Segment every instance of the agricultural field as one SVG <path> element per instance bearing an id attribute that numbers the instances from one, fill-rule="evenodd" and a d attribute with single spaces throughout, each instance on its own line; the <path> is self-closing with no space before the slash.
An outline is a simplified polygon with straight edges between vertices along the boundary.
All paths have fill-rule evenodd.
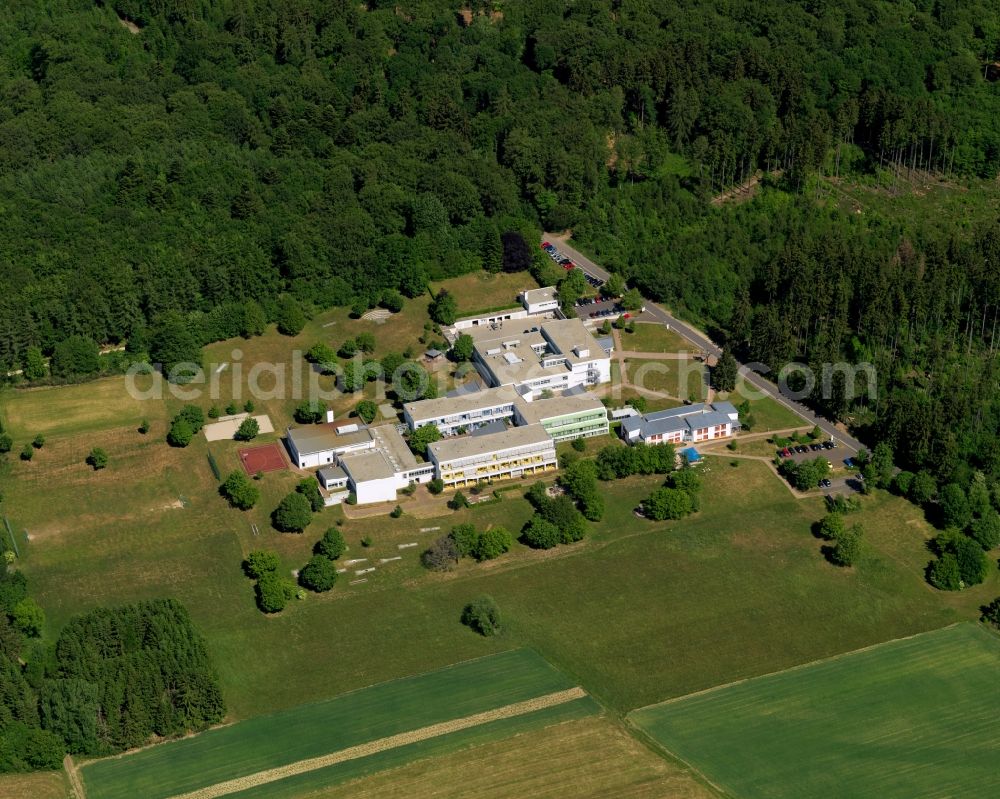
<path id="1" fill-rule="evenodd" d="M 414 763 L 327 789 L 298 795 L 295 799 L 394 799 L 403 795 L 417 799 L 446 796 L 450 799 L 477 799 L 486 795 L 493 799 L 563 799 L 567 796 L 626 799 L 711 799 L 717 795 L 683 767 L 656 756 L 615 723 L 606 718 L 594 716 L 525 732 L 514 737 Z"/>
<path id="2" fill-rule="evenodd" d="M 568 679 L 531 650 L 521 649 L 456 665 L 430 673 L 377 685 L 324 701 L 245 721 L 128 755 L 101 760 L 84 766 L 81 771 L 89 799 L 165 799 L 241 779 L 240 791 L 259 786 L 265 796 L 288 789 L 283 780 L 293 780 L 297 791 L 310 782 L 326 785 L 337 778 L 336 766 L 364 759 L 364 771 L 380 765 L 384 754 L 394 765 L 400 748 L 408 747 L 411 755 L 424 741 L 434 746 L 446 735 L 454 745 L 466 729 L 478 734 L 482 725 L 499 725 L 492 732 L 511 733 L 538 711 L 551 721 L 595 711 L 596 705 Z M 342 752 L 341 762 L 314 761 Z M 388 740 L 380 750 L 376 742 Z M 564 705 L 573 706 L 568 716 Z"/>
<path id="3" fill-rule="evenodd" d="M 6 774 L 0 775 L 0 795 L 5 799 L 71 799 L 72 795 L 65 772 L 40 772 L 31 774 Z"/>
<path id="4" fill-rule="evenodd" d="M 968 623 L 867 649 L 643 709 L 629 715 L 630 721 L 675 755 L 701 771 L 714 784 L 737 799 L 821 796 L 832 799 L 865 796 L 906 799 L 916 796 L 979 797 L 1000 793 L 1000 772 L 995 765 L 1000 736 L 995 720 L 1000 708 L 1000 689 L 995 678 L 1000 662 L 1000 638 L 983 627 Z"/>

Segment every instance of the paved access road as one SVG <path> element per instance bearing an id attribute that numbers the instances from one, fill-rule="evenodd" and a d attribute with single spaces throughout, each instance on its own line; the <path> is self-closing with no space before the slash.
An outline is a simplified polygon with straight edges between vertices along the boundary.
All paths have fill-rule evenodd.
<path id="1" fill-rule="evenodd" d="M 856 454 L 865 445 L 835 426 L 833 422 L 818 415 L 802 403 L 782 393 L 779 387 L 764 377 L 741 364 L 741 373 L 748 384 L 790 409 L 811 426 L 817 425 L 828 435 L 836 439 L 841 447 L 842 456 Z M 647 299 L 645 303 L 645 316 L 668 326 L 696 347 L 709 354 L 717 356 L 722 352 L 720 347 L 701 331 L 671 315 L 668 311 Z M 553 243 L 586 272 L 605 281 L 610 277 L 608 272 L 568 244 L 566 238 L 554 233 L 543 233 L 543 239 Z"/>

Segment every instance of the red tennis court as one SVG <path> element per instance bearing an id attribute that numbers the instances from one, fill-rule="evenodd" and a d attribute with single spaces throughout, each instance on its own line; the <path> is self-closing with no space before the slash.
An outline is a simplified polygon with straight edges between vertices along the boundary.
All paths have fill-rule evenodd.
<path id="1" fill-rule="evenodd" d="M 244 468 L 249 475 L 253 475 L 259 472 L 268 472 L 280 470 L 287 468 L 288 464 L 280 445 L 276 443 L 239 450 L 239 456 Z"/>

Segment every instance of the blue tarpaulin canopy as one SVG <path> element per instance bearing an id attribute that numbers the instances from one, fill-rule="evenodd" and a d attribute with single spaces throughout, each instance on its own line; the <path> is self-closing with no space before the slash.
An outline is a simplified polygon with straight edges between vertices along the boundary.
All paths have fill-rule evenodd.
<path id="1" fill-rule="evenodd" d="M 690 465 L 701 461 L 702 457 L 694 447 L 690 447 L 681 451 L 681 454 Z"/>

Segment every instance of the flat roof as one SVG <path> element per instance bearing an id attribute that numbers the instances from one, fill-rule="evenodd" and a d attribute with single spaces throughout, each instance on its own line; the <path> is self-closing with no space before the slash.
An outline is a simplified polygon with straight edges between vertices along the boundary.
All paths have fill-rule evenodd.
<path id="1" fill-rule="evenodd" d="M 524 340 L 528 336 L 533 336 L 532 342 L 546 343 L 540 332 L 541 325 L 550 323 L 548 320 L 541 320 L 537 317 L 525 317 L 505 321 L 496 325 L 484 325 L 462 330 L 461 332 L 473 338 L 475 344 L 485 346 L 496 342 L 496 346 L 500 346 L 500 342 L 518 339 Z"/>
<path id="2" fill-rule="evenodd" d="M 475 436 L 491 435 L 504 432 L 508 429 L 503 420 L 497 419 L 479 427 L 478 427 L 471 431 L 470 435 Z"/>
<path id="3" fill-rule="evenodd" d="M 542 333 L 556 351 L 572 359 L 576 357 L 572 351 L 576 348 L 589 349 L 592 353 L 599 345 L 596 339 L 586 327 L 580 318 L 546 321 L 542 326 Z M 602 350 L 599 357 L 606 357 Z M 598 356 L 594 354 L 587 357 L 593 358 Z"/>
<path id="4" fill-rule="evenodd" d="M 533 326 L 530 319 L 510 321 L 495 328 L 481 328 L 473 334 L 477 358 L 492 373 L 494 381 L 503 385 L 564 373 L 575 363 L 607 359 L 608 355 L 580 319 L 544 320 Z M 546 366 L 542 363 L 547 361 L 554 361 Z"/>
<path id="5" fill-rule="evenodd" d="M 337 429 L 344 424 L 340 422 L 334 422 L 295 428 L 287 428 L 286 433 L 300 455 L 310 455 L 352 446 L 371 441 L 372 437 L 368 429 L 364 427 L 352 432 L 338 434 Z"/>
<path id="6" fill-rule="evenodd" d="M 606 409 L 602 402 L 594 394 L 574 393 L 546 399 L 539 399 L 529 402 L 520 398 L 517 405 L 518 412 L 525 420 L 527 424 L 534 424 L 547 420 L 589 411 L 600 410 L 606 414 Z"/>
<path id="7" fill-rule="evenodd" d="M 527 290 L 522 293 L 524 304 L 537 304 L 547 302 L 558 301 L 558 293 L 556 287 L 552 286 L 542 288 Z"/>
<path id="8" fill-rule="evenodd" d="M 510 386 L 502 386 L 452 396 L 448 396 L 405 403 L 403 407 L 414 422 L 440 418 L 506 404 L 513 404 L 518 396 L 515 390 Z"/>
<path id="9" fill-rule="evenodd" d="M 380 450 L 374 449 L 345 455 L 341 457 L 341 462 L 345 470 L 356 484 L 374 480 L 394 477 L 395 471 L 386 454 Z"/>
<path id="10" fill-rule="evenodd" d="M 394 424 L 385 424 L 370 428 L 376 447 L 381 450 L 387 455 L 388 459 L 396 471 L 407 471 L 416 468 L 420 465 L 404 439 Z"/>
<path id="11" fill-rule="evenodd" d="M 519 318 L 522 320 L 526 318 L 526 311 L 522 305 L 513 305 L 495 311 L 469 316 L 459 317 L 455 321 L 449 328 L 457 333 L 470 333 L 470 331 L 482 327 L 489 327 L 489 325 L 473 325 L 471 328 L 455 329 L 458 324 L 466 322 L 473 322 L 477 320 L 483 320 L 492 319 L 511 314 L 520 314 Z"/>
<path id="12" fill-rule="evenodd" d="M 347 479 L 347 474 L 340 466 L 330 465 L 326 465 L 318 470 L 319 475 L 326 481 L 338 479 Z"/>
<path id="13" fill-rule="evenodd" d="M 466 436 L 446 438 L 428 445 L 429 452 L 440 462 L 477 456 L 540 443 L 552 443 L 552 438 L 539 423 L 507 429 L 503 432 L 479 436 Z"/>

